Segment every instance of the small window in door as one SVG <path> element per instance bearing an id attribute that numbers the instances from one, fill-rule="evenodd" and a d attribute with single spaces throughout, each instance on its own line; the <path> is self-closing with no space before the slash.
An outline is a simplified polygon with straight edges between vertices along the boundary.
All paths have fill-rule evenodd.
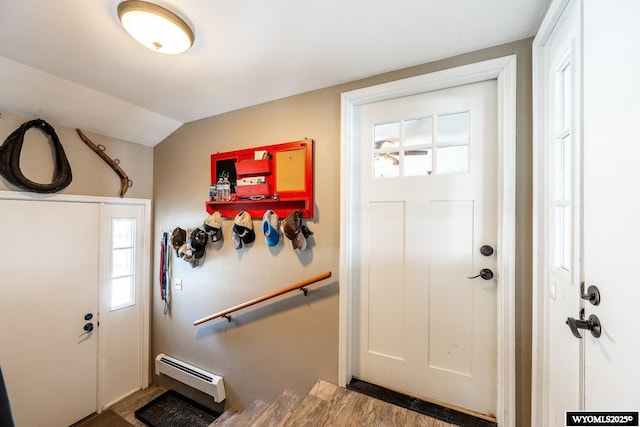
<path id="1" fill-rule="evenodd" d="M 555 71 L 553 92 L 554 100 L 553 131 L 553 143 L 551 153 L 552 176 L 551 189 L 551 213 L 552 267 L 557 270 L 567 272 L 572 272 L 574 222 L 573 217 L 573 176 L 575 171 L 573 161 L 573 141 L 571 97 L 572 68 L 568 57 Z"/>
<path id="2" fill-rule="evenodd" d="M 446 174 L 465 173 L 469 172 L 469 129 L 470 111 L 462 111 L 417 118 L 406 119 L 389 123 L 382 123 L 374 125 L 373 158 L 373 173 L 375 178 L 380 178 L 439 175 Z"/>
<path id="3" fill-rule="evenodd" d="M 110 287 L 111 291 L 110 308 L 112 311 L 135 304 L 135 240 L 136 222 L 134 218 L 112 218 L 111 251 L 111 260 Z"/>

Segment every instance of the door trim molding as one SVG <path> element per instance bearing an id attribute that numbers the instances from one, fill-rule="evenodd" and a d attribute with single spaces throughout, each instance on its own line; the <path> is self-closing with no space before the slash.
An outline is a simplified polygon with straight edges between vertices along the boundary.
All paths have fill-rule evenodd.
<path id="1" fill-rule="evenodd" d="M 150 310 L 151 262 L 146 260 L 151 260 L 151 201 L 147 199 L 127 198 L 58 194 L 43 194 L 1 190 L 0 199 L 7 200 L 21 200 L 28 201 L 32 200 L 52 202 L 72 202 L 117 205 L 140 205 L 144 207 L 142 216 L 143 234 L 143 256 L 142 287 L 141 291 L 142 299 L 142 322 L 144 326 L 140 343 L 142 347 L 141 356 L 141 387 L 145 389 L 149 384 L 150 350 L 149 346 L 150 340 Z M 101 388 L 101 384 L 104 379 L 100 377 L 101 370 L 97 367 L 98 375 L 97 379 L 98 383 L 96 394 L 97 412 L 101 412 L 103 404 L 102 397 L 98 392 Z M 100 357 L 100 349 L 98 349 L 98 357 Z"/>
<path id="2" fill-rule="evenodd" d="M 340 285 L 339 312 L 339 365 L 338 380 L 340 386 L 346 386 L 352 375 L 352 326 L 351 317 L 354 304 L 354 288 L 357 260 L 357 219 L 353 213 L 355 204 L 353 195 L 357 193 L 357 180 L 359 169 L 355 167 L 358 154 L 358 127 L 354 113 L 359 106 L 389 99 L 493 79 L 497 79 L 498 189 L 498 243 L 501 250 L 497 251 L 498 299 L 497 303 L 498 377 L 496 417 L 499 425 L 510 426 L 515 425 L 515 395 L 516 391 L 515 358 L 515 252 L 516 224 L 515 217 L 516 195 L 516 55 L 503 57 L 346 92 L 341 95 L 341 110 L 340 251 L 339 281 Z"/>

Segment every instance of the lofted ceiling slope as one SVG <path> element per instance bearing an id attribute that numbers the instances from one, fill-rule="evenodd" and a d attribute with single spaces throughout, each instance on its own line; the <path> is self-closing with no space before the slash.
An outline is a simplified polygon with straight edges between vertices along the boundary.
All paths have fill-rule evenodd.
<path id="1" fill-rule="evenodd" d="M 188 20 L 195 32 L 196 42 L 187 53 L 175 56 L 158 54 L 139 45 L 123 30 L 115 11 L 120 0 L 1 0 L 0 5 L 0 110 L 28 116 L 39 116 L 50 121 L 149 146 L 156 145 L 184 123 L 272 100 L 533 36 L 551 0 L 261 0 L 169 0 L 155 1 Z"/>

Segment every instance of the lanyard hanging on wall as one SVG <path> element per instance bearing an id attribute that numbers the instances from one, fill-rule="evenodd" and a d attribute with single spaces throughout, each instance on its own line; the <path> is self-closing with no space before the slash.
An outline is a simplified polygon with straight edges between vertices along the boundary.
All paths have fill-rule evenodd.
<path id="1" fill-rule="evenodd" d="M 159 274 L 160 288 L 160 292 L 161 298 L 164 302 L 164 315 L 168 314 L 169 304 L 169 268 L 170 256 L 168 246 L 168 232 L 163 232 L 161 243 L 160 254 L 160 270 Z"/>

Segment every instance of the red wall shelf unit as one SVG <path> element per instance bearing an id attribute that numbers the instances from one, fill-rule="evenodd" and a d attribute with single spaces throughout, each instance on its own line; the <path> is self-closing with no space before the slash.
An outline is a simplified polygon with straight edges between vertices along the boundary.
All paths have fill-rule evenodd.
<path id="1" fill-rule="evenodd" d="M 209 214 L 219 211 L 224 218 L 233 218 L 241 210 L 248 211 L 252 218 L 262 218 L 265 211 L 272 208 L 281 218 L 296 210 L 301 211 L 305 218 L 314 218 L 313 180 L 313 139 L 303 140 L 215 154 L 211 154 L 211 184 L 215 185 L 222 173 L 228 175 L 231 186 L 231 200 L 214 200 L 206 202 L 206 209 Z"/>

